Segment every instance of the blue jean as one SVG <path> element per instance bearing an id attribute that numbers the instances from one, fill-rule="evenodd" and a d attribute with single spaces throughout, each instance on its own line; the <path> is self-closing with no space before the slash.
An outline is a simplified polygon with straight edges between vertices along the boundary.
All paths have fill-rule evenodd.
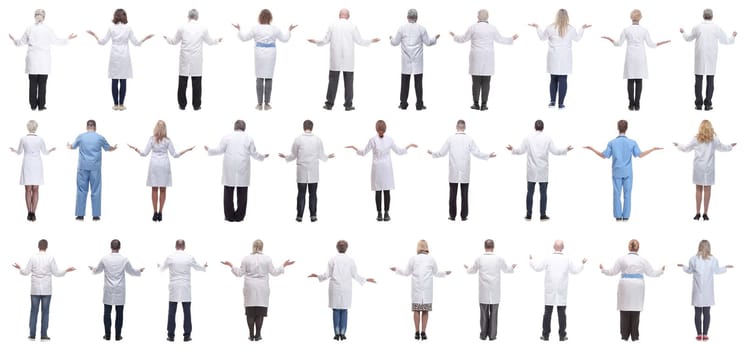
<path id="1" fill-rule="evenodd" d="M 631 207 L 631 195 L 633 179 L 631 175 L 627 177 L 613 177 L 613 209 L 615 218 L 627 219 L 630 217 Z M 620 200 L 623 191 L 623 205 Z"/>
<path id="2" fill-rule="evenodd" d="M 559 102 L 559 106 L 564 106 L 564 100 L 566 95 L 567 89 L 567 75 L 550 75 L 550 100 L 552 103 Z M 559 92 L 559 97 L 557 102 L 557 95 Z"/>
<path id="3" fill-rule="evenodd" d="M 35 339 L 36 335 L 36 328 L 39 310 L 39 306 L 41 303 L 41 337 L 43 338 L 47 337 L 47 333 L 49 316 L 49 308 L 51 300 L 51 295 L 31 295 L 31 307 L 29 323 L 29 336 Z"/>
<path id="4" fill-rule="evenodd" d="M 333 309 L 333 321 L 334 325 L 335 335 L 345 335 L 346 333 L 347 322 L 348 310 L 346 309 Z"/>
<path id="5" fill-rule="evenodd" d="M 77 190 L 75 216 L 85 216 L 87 195 L 90 187 L 92 210 L 92 216 L 101 216 L 101 173 L 100 169 L 92 170 L 78 169 L 77 180 Z"/>
<path id="6" fill-rule="evenodd" d="M 546 216 L 547 196 L 547 192 L 548 182 L 539 182 L 540 200 L 540 216 Z M 527 189 L 526 206 L 527 216 L 532 216 L 533 200 L 535 189 L 536 182 L 527 182 Z"/>
<path id="7" fill-rule="evenodd" d="M 175 330 L 176 326 L 175 321 L 176 313 L 178 305 L 178 302 L 169 302 L 168 316 L 167 323 L 167 335 L 170 339 L 175 337 Z M 183 323 L 184 337 L 190 337 L 192 329 L 191 314 L 191 302 L 181 302 L 184 315 Z"/>

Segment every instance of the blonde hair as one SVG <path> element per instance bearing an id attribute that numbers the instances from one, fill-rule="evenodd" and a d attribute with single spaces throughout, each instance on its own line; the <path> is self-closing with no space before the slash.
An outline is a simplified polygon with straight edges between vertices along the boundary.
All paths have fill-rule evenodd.
<path id="1" fill-rule="evenodd" d="M 710 121 L 705 119 L 700 124 L 698 132 L 696 138 L 699 143 L 706 143 L 711 142 L 714 138 L 716 134 L 712 125 Z"/>
<path id="2" fill-rule="evenodd" d="M 165 122 L 162 120 L 158 120 L 158 121 L 155 126 L 153 131 L 153 135 L 156 141 L 156 143 L 160 143 L 163 139 L 168 139 L 167 134 L 167 128 Z"/>
<path id="3" fill-rule="evenodd" d="M 417 254 L 424 253 L 429 253 L 428 243 L 424 240 L 420 240 L 417 245 Z"/>
<path id="4" fill-rule="evenodd" d="M 642 14 L 640 10 L 639 9 L 635 9 L 631 11 L 630 16 L 631 20 L 635 22 L 639 22 L 641 20 L 642 16 Z"/>
<path id="5" fill-rule="evenodd" d="M 37 23 L 41 23 L 44 21 L 45 17 L 46 14 L 44 9 L 36 9 L 34 15 L 36 24 Z"/>
<path id="6" fill-rule="evenodd" d="M 698 256 L 703 259 L 708 259 L 712 256 L 711 252 L 711 248 L 710 244 L 708 240 L 703 240 L 699 243 L 697 255 Z"/>
<path id="7" fill-rule="evenodd" d="M 557 29 L 559 33 L 560 37 L 564 37 L 566 35 L 569 24 L 569 15 L 565 9 L 561 9 L 557 12 L 554 24 Z"/>
<path id="8" fill-rule="evenodd" d="M 36 133 L 37 127 L 38 129 L 38 123 L 34 120 L 29 120 L 27 123 L 27 129 L 29 132 L 30 133 Z"/>
<path id="9" fill-rule="evenodd" d="M 262 253 L 263 249 L 263 241 L 259 239 L 256 239 L 252 244 L 252 254 Z"/>
<path id="10" fill-rule="evenodd" d="M 628 248 L 630 252 L 637 252 L 639 249 L 640 244 L 638 243 L 640 242 L 635 239 L 631 239 L 628 244 Z"/>

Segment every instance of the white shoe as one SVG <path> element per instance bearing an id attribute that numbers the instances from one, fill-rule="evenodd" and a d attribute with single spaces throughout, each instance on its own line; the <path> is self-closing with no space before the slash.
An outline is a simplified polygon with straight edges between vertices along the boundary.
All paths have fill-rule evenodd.
<path id="1" fill-rule="evenodd" d="M 259 111 L 263 110 L 263 108 L 261 104 L 257 104 L 259 105 L 256 105 L 255 109 L 259 110 Z"/>
<path id="2" fill-rule="evenodd" d="M 264 110 L 270 110 L 272 109 L 271 105 L 265 103 L 264 106 Z"/>
<path id="3" fill-rule="evenodd" d="M 126 107 L 123 105 L 119 105 L 119 110 L 122 111 L 126 110 Z"/>
<path id="4" fill-rule="evenodd" d="M 119 110 L 119 105 L 114 105 L 112 108 L 112 110 L 116 110 L 115 111 Z"/>

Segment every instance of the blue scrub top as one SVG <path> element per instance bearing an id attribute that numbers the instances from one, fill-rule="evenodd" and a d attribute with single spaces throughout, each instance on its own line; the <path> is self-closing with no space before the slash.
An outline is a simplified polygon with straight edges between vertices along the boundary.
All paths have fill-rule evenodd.
<path id="1" fill-rule="evenodd" d="M 612 176 L 617 178 L 632 177 L 632 157 L 639 157 L 641 152 L 636 142 L 628 138 L 624 135 L 619 135 L 618 137 L 608 143 L 606 148 L 602 153 L 605 158 L 612 158 Z"/>
<path id="2" fill-rule="evenodd" d="M 103 136 L 93 131 L 89 131 L 81 134 L 78 136 L 72 145 L 73 149 L 78 148 L 79 150 L 79 154 L 78 169 L 87 170 L 101 170 L 102 150 L 108 151 L 110 149 L 110 145 Z"/>

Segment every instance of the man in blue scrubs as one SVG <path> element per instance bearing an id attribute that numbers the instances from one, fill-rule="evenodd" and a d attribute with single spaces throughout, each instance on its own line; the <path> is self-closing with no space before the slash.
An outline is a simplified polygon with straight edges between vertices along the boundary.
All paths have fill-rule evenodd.
<path id="1" fill-rule="evenodd" d="M 95 120 L 87 120 L 87 131 L 79 135 L 72 144 L 68 143 L 67 146 L 70 149 L 79 149 L 79 156 L 77 178 L 77 185 L 76 208 L 75 210 L 76 220 L 83 220 L 85 213 L 87 196 L 90 188 L 91 194 L 92 212 L 93 220 L 96 221 L 100 220 L 101 210 L 101 168 L 102 150 L 108 151 L 112 151 L 116 150 L 117 146 L 110 146 L 104 137 L 96 132 L 96 124 Z"/>

